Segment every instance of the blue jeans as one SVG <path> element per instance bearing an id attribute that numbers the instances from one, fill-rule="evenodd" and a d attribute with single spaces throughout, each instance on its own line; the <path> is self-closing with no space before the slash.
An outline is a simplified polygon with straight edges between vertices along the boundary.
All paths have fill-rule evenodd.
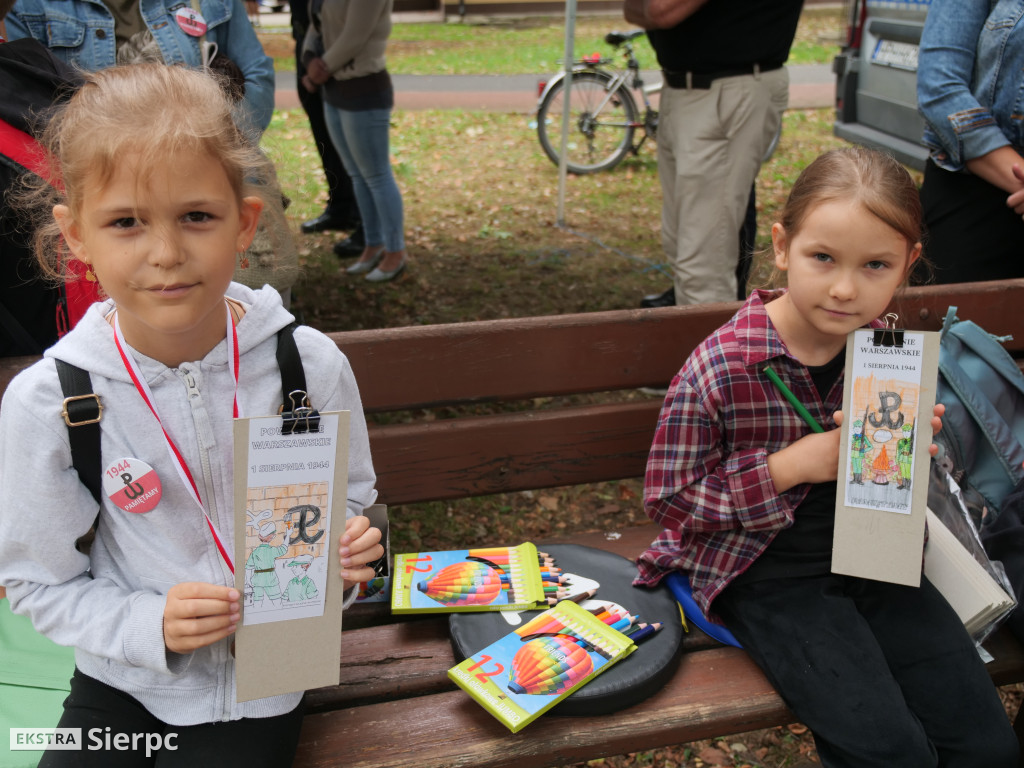
<path id="1" fill-rule="evenodd" d="M 330 136 L 352 180 L 356 199 L 363 224 L 367 246 L 383 245 L 388 253 L 405 249 L 402 199 L 390 165 L 389 139 L 390 109 L 351 111 L 340 109 L 324 102 L 325 119 Z"/>

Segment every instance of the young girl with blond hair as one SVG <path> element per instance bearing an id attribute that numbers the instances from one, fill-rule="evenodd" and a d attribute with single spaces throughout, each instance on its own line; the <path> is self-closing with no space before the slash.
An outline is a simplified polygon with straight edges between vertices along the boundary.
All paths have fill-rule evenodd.
<path id="1" fill-rule="evenodd" d="M 51 223 L 39 231 L 36 254 L 50 267 L 64 248 L 88 266 L 110 297 L 7 387 L 0 412 L 0 578 L 15 613 L 28 615 L 42 634 L 76 649 L 76 669 L 59 727 L 83 729 L 83 750 L 46 752 L 41 765 L 198 765 L 279 766 L 291 764 L 301 725 L 301 693 L 237 703 L 231 638 L 242 613 L 229 559 L 213 540 L 233 541 L 232 417 L 276 414 L 281 402 L 281 376 L 276 358 L 277 334 L 294 321 L 273 289 L 251 290 L 230 281 L 239 255 L 249 246 L 261 211 L 260 181 L 270 178 L 265 160 L 232 121 L 231 106 L 215 81 L 202 72 L 160 65 L 137 65 L 87 74 L 85 84 L 51 123 L 44 139 L 56 177 Z M 338 543 L 345 589 L 373 576 L 366 564 L 382 556 L 378 533 L 361 513 L 375 498 L 375 479 L 357 386 L 347 360 L 330 339 L 301 326 L 293 332 L 313 404 L 322 411 L 351 410 L 346 528 Z M 54 358 L 85 369 L 104 409 L 100 421 L 103 467 L 127 458 L 156 472 L 162 488 L 157 505 L 145 513 L 128 512 L 108 497 L 98 506 L 74 469 Z M 84 735 L 98 728 L 104 745 L 139 742 L 134 734 L 162 734 L 164 749 L 90 749 Z M 88 556 L 76 550 L 76 542 L 98 519 Z"/>
<path id="2" fill-rule="evenodd" d="M 921 210 L 916 187 L 907 172 L 893 159 L 875 151 L 853 148 L 828 152 L 811 163 L 798 178 L 772 234 L 775 267 L 787 276 L 788 289 L 778 293 L 756 291 L 736 315 L 695 350 L 671 384 L 658 424 L 645 476 L 645 511 L 666 530 L 639 559 L 638 584 L 652 585 L 674 570 L 687 574 L 697 603 L 709 619 L 725 625 L 752 656 L 798 718 L 812 729 L 822 765 L 832 768 L 909 768 L 942 766 L 1004 768 L 1017 765 L 1017 743 L 995 689 L 962 622 L 925 576 L 917 588 L 830 573 L 846 341 L 851 330 L 877 323 L 922 253 Z M 763 373 L 768 363 L 826 431 L 813 432 Z M 941 428 L 941 405 L 932 420 L 933 430 Z"/>

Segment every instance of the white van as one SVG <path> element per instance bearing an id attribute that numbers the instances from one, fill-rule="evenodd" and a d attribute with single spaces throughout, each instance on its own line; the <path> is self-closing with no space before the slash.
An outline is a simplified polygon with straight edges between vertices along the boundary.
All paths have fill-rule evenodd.
<path id="1" fill-rule="evenodd" d="M 923 170 L 928 154 L 920 142 L 925 122 L 917 110 L 916 79 L 919 44 L 930 0 L 848 0 L 845 4 L 848 22 L 847 38 L 840 53 L 833 61 L 833 72 L 837 75 L 835 134 L 852 142 L 888 151 L 906 165 Z"/>

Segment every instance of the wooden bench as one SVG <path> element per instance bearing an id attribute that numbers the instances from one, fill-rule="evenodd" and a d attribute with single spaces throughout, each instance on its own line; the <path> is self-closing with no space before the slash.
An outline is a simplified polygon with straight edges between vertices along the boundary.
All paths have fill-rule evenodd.
<path id="1" fill-rule="evenodd" d="M 381 501 L 390 505 L 392 526 L 403 525 L 403 505 L 642 476 L 661 399 L 634 396 L 639 387 L 665 387 L 694 346 L 732 315 L 737 303 L 695 307 L 611 312 L 330 334 L 352 361 L 368 414 L 384 416 L 369 429 Z M 794 717 L 743 650 L 720 646 L 694 628 L 685 639 L 683 659 L 672 681 L 646 702 L 599 718 L 558 717 L 555 710 L 514 736 L 447 680 L 446 670 L 454 664 L 445 615 L 393 618 L 384 605 L 360 605 L 345 613 L 340 685 L 308 692 L 306 716 L 296 766 L 386 767 L 422 766 L 554 766 L 791 723 Z M 912 289 L 896 307 L 907 328 L 937 330 L 949 304 L 993 333 L 1017 336 L 1007 347 L 1016 355 L 1024 353 L 1024 281 Z M 658 533 L 653 524 L 571 537 L 571 541 L 635 557 Z M 986 644 L 995 659 L 988 667 L 997 686 L 1024 681 L 1024 649 L 1004 630 Z M 511 401 L 527 401 L 531 407 L 500 409 L 478 416 L 471 407 L 451 418 L 415 418 L 408 413 Z M 0 388 L 31 359 L 0 360 Z M 533 398 L 544 399 L 545 406 L 533 407 Z"/>

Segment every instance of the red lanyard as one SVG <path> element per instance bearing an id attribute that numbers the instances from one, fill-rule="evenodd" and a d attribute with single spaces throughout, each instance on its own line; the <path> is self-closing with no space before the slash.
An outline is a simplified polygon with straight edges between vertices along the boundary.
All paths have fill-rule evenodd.
<path id="1" fill-rule="evenodd" d="M 137 390 L 160 426 L 173 464 L 193 499 L 203 514 L 218 551 L 233 575 L 234 568 L 232 559 L 204 506 L 194 479 L 182 455 L 164 426 L 155 407 L 152 394 L 133 357 L 126 353 L 126 344 L 115 312 L 114 321 L 115 343 L 123 363 Z M 227 337 L 229 363 L 235 387 L 233 407 L 233 417 L 238 418 L 239 412 L 237 398 L 239 355 L 238 350 L 237 333 L 230 308 L 226 307 L 227 311 Z"/>

